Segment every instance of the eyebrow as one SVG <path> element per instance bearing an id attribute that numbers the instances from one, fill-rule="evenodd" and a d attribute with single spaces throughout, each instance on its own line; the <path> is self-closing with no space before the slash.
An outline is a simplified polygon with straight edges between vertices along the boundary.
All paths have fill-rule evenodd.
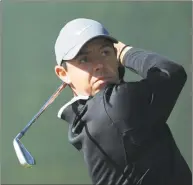
<path id="1" fill-rule="evenodd" d="M 99 49 L 103 49 L 105 47 L 112 47 L 112 45 L 108 43 L 106 43 L 102 45 Z"/>
<path id="2" fill-rule="evenodd" d="M 86 55 L 92 52 L 90 51 L 84 50 L 80 50 L 80 51 L 77 56 L 77 57 L 82 55 Z M 106 47 L 111 47 L 112 45 L 108 43 L 106 43 L 102 45 L 99 49 L 100 50 Z"/>

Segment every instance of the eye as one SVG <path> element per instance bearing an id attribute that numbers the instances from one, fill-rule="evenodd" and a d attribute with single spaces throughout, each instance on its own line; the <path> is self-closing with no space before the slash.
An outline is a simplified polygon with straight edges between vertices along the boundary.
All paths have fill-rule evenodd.
<path id="1" fill-rule="evenodd" d="M 83 57 L 77 60 L 82 64 L 83 63 L 87 63 L 88 62 L 88 58 L 86 56 L 84 57 Z"/>
<path id="2" fill-rule="evenodd" d="M 104 49 L 103 49 L 102 53 L 101 51 L 102 56 L 109 56 L 111 53 L 111 49 L 110 48 L 106 48 Z"/>

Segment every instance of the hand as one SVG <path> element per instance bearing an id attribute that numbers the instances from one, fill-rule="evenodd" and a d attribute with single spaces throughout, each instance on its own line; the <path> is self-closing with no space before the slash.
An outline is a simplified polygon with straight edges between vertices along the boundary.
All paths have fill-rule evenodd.
<path id="1" fill-rule="evenodd" d="M 124 66 L 123 58 L 124 54 L 130 49 L 133 47 L 127 46 L 124 50 L 123 52 L 122 49 L 127 45 L 119 41 L 118 43 L 114 43 L 114 46 L 117 51 L 117 56 L 118 62 L 120 59 L 120 61 Z M 120 55 L 121 52 L 121 57 Z"/>
<path id="2" fill-rule="evenodd" d="M 117 52 L 117 59 L 119 59 L 119 57 L 120 53 L 123 48 L 123 46 L 124 48 L 126 44 L 123 43 L 119 41 L 118 43 L 114 43 L 114 47 L 116 48 Z"/>

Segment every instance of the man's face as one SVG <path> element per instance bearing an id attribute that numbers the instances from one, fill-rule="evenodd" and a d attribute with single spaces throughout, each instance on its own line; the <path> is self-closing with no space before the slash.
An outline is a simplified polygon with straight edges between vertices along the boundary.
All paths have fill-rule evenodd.
<path id="1" fill-rule="evenodd" d="M 94 95 L 102 89 L 106 83 L 118 83 L 119 81 L 118 65 L 116 52 L 112 42 L 104 38 L 96 38 L 87 43 L 80 51 L 78 55 L 72 60 L 66 62 L 66 74 L 70 82 L 69 84 L 74 92 L 76 93 L 74 94 L 89 95 Z"/>

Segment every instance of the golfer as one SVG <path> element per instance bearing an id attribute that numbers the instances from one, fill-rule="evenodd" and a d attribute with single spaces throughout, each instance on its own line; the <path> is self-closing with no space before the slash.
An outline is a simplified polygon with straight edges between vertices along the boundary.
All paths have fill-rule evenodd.
<path id="1" fill-rule="evenodd" d="M 141 49 L 128 46 L 111 36 L 101 23 L 91 19 L 78 18 L 67 23 L 61 30 L 57 38 L 55 45 L 55 51 L 57 64 L 55 68 L 56 75 L 71 88 L 74 97 L 58 111 L 58 117 L 69 123 L 69 130 L 68 135 L 69 141 L 74 147 L 83 152 L 86 165 L 93 184 L 108 185 L 191 185 L 192 179 L 191 172 L 176 144 L 169 128 L 166 122 L 173 109 L 187 78 L 184 68 L 180 65 L 159 54 Z M 124 80 L 124 74 L 126 68 L 143 77 L 138 81 L 128 82 Z"/>

